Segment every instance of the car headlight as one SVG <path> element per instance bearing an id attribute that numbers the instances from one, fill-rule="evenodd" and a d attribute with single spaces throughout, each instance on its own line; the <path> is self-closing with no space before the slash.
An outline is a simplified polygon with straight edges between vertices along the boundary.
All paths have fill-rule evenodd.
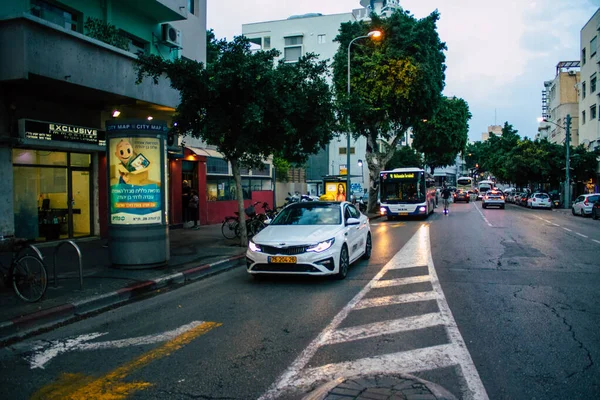
<path id="1" fill-rule="evenodd" d="M 322 252 L 328 249 L 334 244 L 335 240 L 334 238 L 324 241 L 312 246 L 310 246 L 305 250 L 308 252 L 318 252 L 316 253 Z"/>
<path id="2" fill-rule="evenodd" d="M 260 246 L 251 241 L 250 240 L 248 245 L 250 250 L 254 252 L 262 252 L 262 250 Z"/>

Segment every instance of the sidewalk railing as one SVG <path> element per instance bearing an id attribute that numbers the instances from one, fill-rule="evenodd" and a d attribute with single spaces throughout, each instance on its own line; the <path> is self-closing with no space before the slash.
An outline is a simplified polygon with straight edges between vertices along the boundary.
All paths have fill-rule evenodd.
<path id="1" fill-rule="evenodd" d="M 80 290 L 84 289 L 83 288 L 83 271 L 82 254 L 80 249 L 72 240 L 68 240 L 60 243 L 55 249 L 53 255 L 53 283 L 55 288 L 57 285 L 57 275 L 56 271 L 57 261 L 57 257 L 58 251 L 62 246 L 67 244 L 72 246 L 76 251 L 78 256 L 79 272 Z"/>

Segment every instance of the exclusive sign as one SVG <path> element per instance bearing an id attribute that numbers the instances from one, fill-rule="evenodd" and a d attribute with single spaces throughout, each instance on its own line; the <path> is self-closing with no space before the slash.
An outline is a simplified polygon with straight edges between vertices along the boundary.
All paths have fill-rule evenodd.
<path id="1" fill-rule="evenodd" d="M 102 146 L 106 146 L 106 136 L 105 132 L 98 129 L 64 124 L 25 120 L 24 123 L 24 138 L 31 139 L 49 141 L 54 141 L 73 142 L 90 144 Z"/>

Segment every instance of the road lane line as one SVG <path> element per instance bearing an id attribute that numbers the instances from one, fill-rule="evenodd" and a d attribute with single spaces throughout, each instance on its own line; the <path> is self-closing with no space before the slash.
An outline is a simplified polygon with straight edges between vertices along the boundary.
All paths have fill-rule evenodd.
<path id="1" fill-rule="evenodd" d="M 596 243 L 600 244 L 600 241 L 593 239 L 591 240 L 594 241 Z"/>
<path id="2" fill-rule="evenodd" d="M 330 336 L 324 340 L 323 345 L 346 342 L 402 332 L 419 329 L 422 329 L 445 324 L 439 313 L 430 313 L 422 315 L 408 317 L 390 321 L 385 321 L 353 327 L 346 328 L 331 332 Z"/>
<path id="3" fill-rule="evenodd" d="M 560 225 L 555 223 L 553 223 L 551 224 L 557 227 L 560 227 Z"/>
<path id="4" fill-rule="evenodd" d="M 302 352 L 259 399 L 260 400 L 271 400 L 290 397 L 291 393 L 306 392 L 312 386 L 319 384 L 318 378 L 329 382 L 338 379 L 356 377 L 377 371 L 391 374 L 400 373 L 414 373 L 421 370 L 428 370 L 449 366 L 458 366 L 457 370 L 461 373 L 464 380 L 459 397 L 468 400 L 488 400 L 488 396 L 450 310 L 438 280 L 432 258 L 428 226 L 422 226 L 404 246 L 348 304 L 333 318 L 331 322 Z M 401 352 L 328 365 L 315 368 L 306 367 L 320 348 L 334 338 L 342 340 L 338 332 L 349 332 L 347 328 L 339 331 L 338 327 L 350 313 L 355 310 L 360 303 L 367 304 L 363 298 L 390 269 L 406 268 L 408 259 L 421 261 L 424 257 L 432 280 L 433 292 L 439 308 L 439 315 L 445 327 L 449 344 L 427 347 L 405 352 Z M 352 338 L 362 334 L 369 334 L 370 325 L 359 327 L 353 327 Z M 419 262 L 411 265 L 415 267 L 425 264 Z"/>
<path id="5" fill-rule="evenodd" d="M 423 348 L 408 351 L 389 354 L 334 364 L 329 364 L 314 368 L 310 368 L 298 379 L 294 381 L 294 384 L 303 387 L 325 379 L 329 380 L 332 375 L 344 377 L 352 376 L 356 375 L 356 371 L 360 371 L 361 375 L 382 374 L 391 373 L 391 371 L 404 370 L 418 372 L 454 366 L 458 357 L 454 355 L 460 351 L 457 345 L 453 344 L 447 344 Z"/>
<path id="6" fill-rule="evenodd" d="M 572 230 L 565 227 L 562 228 L 567 231 L 572 232 Z"/>
<path id="7" fill-rule="evenodd" d="M 581 237 L 587 238 L 589 237 L 585 235 L 577 232 L 575 232 L 575 234 Z"/>
<path id="8" fill-rule="evenodd" d="M 418 276 L 403 278 L 394 279 L 386 280 L 380 280 L 374 283 L 373 288 L 383 288 L 418 283 L 429 282 L 431 279 L 429 275 L 421 275 L 423 276 Z"/>
<path id="9" fill-rule="evenodd" d="M 400 304 L 424 301 L 436 300 L 436 293 L 432 291 L 428 292 L 421 292 L 408 294 L 388 296 L 373 298 L 364 299 L 355 305 L 355 309 L 362 309 L 374 307 L 379 307 Z"/>
<path id="10" fill-rule="evenodd" d="M 488 225 L 489 227 L 493 227 L 491 223 L 490 223 L 476 204 L 474 204 L 474 206 L 480 214 L 484 220 Z"/>
<path id="11" fill-rule="evenodd" d="M 542 220 L 548 223 L 553 223 L 549 220 L 545 219 Z"/>
<path id="12" fill-rule="evenodd" d="M 43 387 L 32 396 L 31 400 L 49 400 L 68 399 L 77 400 L 82 399 L 109 400 L 124 399 L 136 391 L 147 389 L 152 383 L 140 381 L 124 381 L 131 373 L 144 367 L 154 361 L 167 356 L 193 341 L 197 337 L 223 324 L 214 322 L 204 322 L 185 332 L 156 348 L 151 350 L 98 378 L 77 374 L 63 373 L 58 380 Z"/>

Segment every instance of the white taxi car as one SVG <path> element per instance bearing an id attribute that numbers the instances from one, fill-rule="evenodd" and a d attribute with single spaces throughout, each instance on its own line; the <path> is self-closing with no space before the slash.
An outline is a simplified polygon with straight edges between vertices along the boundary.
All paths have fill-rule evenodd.
<path id="1" fill-rule="evenodd" d="M 496 206 L 502 209 L 506 208 L 505 207 L 505 198 L 502 192 L 498 190 L 493 189 L 488 191 L 483 195 L 482 202 L 482 208 L 487 208 L 492 206 Z"/>
<path id="2" fill-rule="evenodd" d="M 361 258 L 367 259 L 371 256 L 372 243 L 369 219 L 348 202 L 305 202 L 292 204 L 283 209 L 271 223 L 250 241 L 246 254 L 247 272 L 254 275 L 269 274 L 335 275 L 337 279 L 345 279 L 350 264 Z"/>
<path id="3" fill-rule="evenodd" d="M 551 209 L 552 205 L 551 200 L 549 195 L 545 193 L 533 193 L 527 200 L 527 206 L 532 209 L 535 208 L 540 208 Z"/>

